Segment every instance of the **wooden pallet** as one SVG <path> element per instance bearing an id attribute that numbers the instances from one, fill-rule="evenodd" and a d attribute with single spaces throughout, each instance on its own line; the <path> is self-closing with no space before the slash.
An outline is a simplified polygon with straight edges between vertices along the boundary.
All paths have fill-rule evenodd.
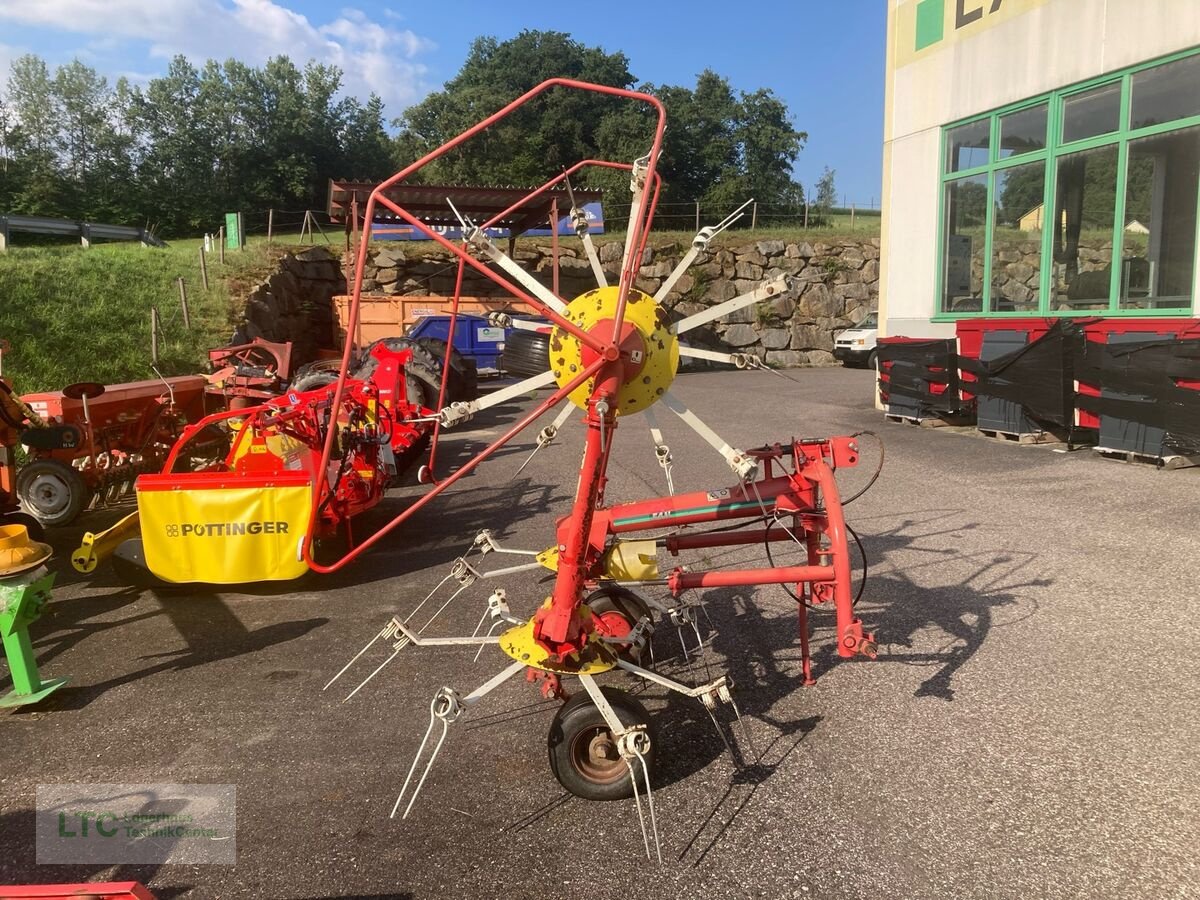
<path id="1" fill-rule="evenodd" d="M 1065 442 L 1062 438 L 1048 431 L 1044 431 L 1021 433 L 1014 433 L 982 428 L 977 428 L 978 433 L 992 440 L 1003 442 L 1019 444 L 1040 444 L 1061 443 Z"/>
<path id="2" fill-rule="evenodd" d="M 954 426 L 955 423 L 946 421 L 936 416 L 932 416 L 920 418 L 889 413 L 885 413 L 885 420 L 897 424 L 904 424 L 934 429 Z"/>
<path id="3" fill-rule="evenodd" d="M 1143 465 L 1149 465 L 1160 468 L 1177 469 L 1200 466 L 1200 456 L 1177 455 L 1159 456 L 1123 450 L 1116 450 L 1108 448 L 1094 447 L 1094 452 L 1103 458 Z"/>

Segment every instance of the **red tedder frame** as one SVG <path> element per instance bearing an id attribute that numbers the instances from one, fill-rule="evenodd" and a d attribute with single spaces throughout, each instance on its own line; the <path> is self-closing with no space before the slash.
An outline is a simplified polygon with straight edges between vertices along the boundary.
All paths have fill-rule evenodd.
<path id="1" fill-rule="evenodd" d="M 665 109 L 658 99 L 648 94 L 565 79 L 550 79 L 374 188 L 362 216 L 370 224 L 380 205 L 452 253 L 459 263 L 451 322 L 456 318 L 463 273 L 468 265 L 531 306 L 586 347 L 580 372 L 532 409 L 498 439 L 431 488 L 405 510 L 335 563 L 321 565 L 312 558 L 311 539 L 319 510 L 314 500 L 304 552 L 309 567 L 320 573 L 335 572 L 366 551 L 593 377 L 584 415 L 586 429 L 584 455 L 571 513 L 560 521 L 557 534 L 558 567 L 550 601 L 535 615 L 533 637 L 560 662 L 583 649 L 596 623 L 580 609 L 584 590 L 597 580 L 606 539 L 620 533 L 735 518 L 775 518 L 765 529 L 751 532 L 677 536 L 661 541 L 671 553 L 703 547 L 796 539 L 807 547 L 808 565 L 719 572 L 675 572 L 663 581 L 675 595 L 692 588 L 775 583 L 805 585 L 807 601 L 799 603 L 806 681 L 811 681 L 808 660 L 808 605 L 832 601 L 837 613 L 838 651 L 840 656 L 873 655 L 874 643 L 854 614 L 845 526 L 833 471 L 839 465 L 855 465 L 859 454 L 853 438 L 793 442 L 787 450 L 777 447 L 754 452 L 765 470 L 762 479 L 711 494 L 687 495 L 604 508 L 603 499 L 608 458 L 617 423 L 617 402 L 628 355 L 621 345 L 626 305 L 645 248 L 661 188 L 656 168 L 665 129 Z M 587 331 L 486 266 L 385 196 L 387 190 L 553 87 L 604 94 L 649 104 L 657 113 L 657 125 L 644 173 L 644 202 L 629 224 L 611 335 L 604 321 Z M 638 172 L 630 163 L 583 159 L 483 225 L 491 225 L 585 167 L 596 166 Z M 369 234 L 358 247 L 347 333 L 356 334 Z M 322 496 L 337 435 L 332 427 L 325 438 L 314 498 Z M 347 340 L 332 408 L 339 408 L 354 346 Z M 794 466 L 788 473 L 781 464 L 790 451 Z M 739 492 L 745 502 L 721 500 Z M 779 525 L 790 518 L 792 529 Z"/>
<path id="2" fill-rule="evenodd" d="M 616 396 L 623 369 L 619 344 L 628 292 L 633 282 L 652 222 L 661 185 L 656 171 L 666 125 L 665 109 L 658 99 L 648 94 L 567 79 L 549 79 L 379 185 L 370 194 L 363 214 L 364 222 L 373 222 L 376 206 L 382 206 L 455 255 L 461 267 L 470 265 L 508 292 L 526 302 L 595 353 L 595 359 L 492 443 L 341 559 L 326 566 L 313 560 L 311 536 L 319 510 L 315 502 L 310 516 L 309 536 L 304 549 L 306 562 L 315 571 L 325 573 L 336 571 L 357 557 L 463 477 L 592 377 L 596 376 L 585 419 L 587 430 L 584 463 L 570 518 L 572 526 L 559 549 L 559 564 L 550 611 L 534 634 L 553 652 L 565 656 L 582 648 L 590 622 L 584 624 L 578 613 L 585 578 L 584 563 L 591 520 L 599 493 L 616 424 Z M 471 256 L 465 249 L 451 242 L 385 196 L 385 191 L 501 120 L 542 93 L 556 87 L 593 92 L 647 103 L 657 112 L 657 123 L 645 173 L 650 200 L 629 224 L 626 259 L 621 274 L 613 333 L 609 338 L 588 332 Z M 352 335 L 357 329 L 368 242 L 364 237 L 358 249 L 347 332 Z M 631 170 L 631 165 L 585 159 L 515 204 L 519 207 L 583 167 L 593 165 Z M 325 440 L 314 497 L 321 495 L 336 439 L 336 428 L 330 428 Z M 332 408 L 339 408 L 354 345 L 347 340 Z M 595 406 L 606 400 L 607 412 L 598 413 Z M 457 289 L 453 305 L 456 314 L 459 299 Z"/>

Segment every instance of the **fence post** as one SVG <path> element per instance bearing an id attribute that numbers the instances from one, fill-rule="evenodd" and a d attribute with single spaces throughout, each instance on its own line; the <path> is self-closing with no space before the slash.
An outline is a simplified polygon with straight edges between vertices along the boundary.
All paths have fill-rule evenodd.
<path id="1" fill-rule="evenodd" d="M 757 227 L 757 210 L 758 206 L 757 201 L 754 201 L 752 208 L 752 214 L 751 229 L 756 231 Z"/>
<path id="2" fill-rule="evenodd" d="M 157 365 L 159 360 L 159 334 L 160 324 L 157 306 L 151 306 L 151 319 L 150 323 L 151 331 L 151 356 L 153 365 Z"/>
<path id="3" fill-rule="evenodd" d="M 223 266 L 225 263 L 225 228 L 223 224 L 219 230 L 218 236 L 219 252 L 219 261 Z"/>
<path id="4" fill-rule="evenodd" d="M 804 205 L 804 213 L 803 226 L 806 231 L 809 226 L 809 205 L 807 200 Z"/>
<path id="5" fill-rule="evenodd" d="M 273 224 L 273 208 L 271 208 L 268 213 L 267 236 L 267 246 L 270 247 L 272 242 Z"/>
<path id="6" fill-rule="evenodd" d="M 851 222 L 850 226 L 852 231 L 853 231 L 855 227 L 856 209 L 855 204 L 851 204 Z"/>
<path id="7" fill-rule="evenodd" d="M 700 211 L 700 203 L 697 199 L 695 202 L 695 229 L 698 233 L 700 229 L 701 214 Z"/>
<path id="8" fill-rule="evenodd" d="M 185 280 L 182 276 L 177 279 L 180 298 L 182 321 L 185 329 L 190 330 L 190 315 L 187 297 Z"/>
<path id="9" fill-rule="evenodd" d="M 206 254 L 204 245 L 202 244 L 199 248 L 199 255 L 201 276 L 203 289 L 207 292 L 209 289 L 206 260 Z"/>

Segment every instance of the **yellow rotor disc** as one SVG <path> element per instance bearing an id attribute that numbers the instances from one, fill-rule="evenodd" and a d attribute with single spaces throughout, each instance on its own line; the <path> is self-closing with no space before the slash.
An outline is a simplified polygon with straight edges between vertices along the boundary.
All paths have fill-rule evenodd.
<path id="1" fill-rule="evenodd" d="M 625 310 L 620 345 L 625 372 L 616 402 L 616 415 L 631 414 L 650 408 L 672 384 L 678 367 L 679 351 L 677 337 L 669 330 L 670 322 L 665 311 L 647 294 L 630 288 Z M 612 340 L 614 319 L 618 306 L 619 288 L 614 286 L 593 290 L 577 297 L 567 306 L 566 317 L 582 329 L 607 342 Z M 559 386 L 564 387 L 597 358 L 595 352 L 581 343 L 578 338 L 556 327 L 553 331 L 549 347 L 551 368 Z M 569 399 L 583 410 L 595 385 L 592 377 L 569 394 Z"/>

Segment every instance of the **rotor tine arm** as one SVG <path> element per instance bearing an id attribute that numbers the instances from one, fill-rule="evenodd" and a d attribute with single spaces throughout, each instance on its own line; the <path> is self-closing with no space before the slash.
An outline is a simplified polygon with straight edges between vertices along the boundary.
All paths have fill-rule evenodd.
<path id="1" fill-rule="evenodd" d="M 676 322 L 671 328 L 673 333 L 682 334 L 736 311 L 755 302 L 760 302 L 785 293 L 789 288 L 789 280 L 785 275 L 759 286 L 752 291 L 729 300 Z"/>
<path id="2" fill-rule="evenodd" d="M 631 173 L 630 189 L 632 194 L 625 245 L 622 258 L 622 273 L 632 265 L 631 257 L 636 248 L 633 244 L 641 231 L 636 225 L 640 220 L 645 191 L 647 184 L 646 176 L 650 160 L 649 155 L 635 161 Z M 634 270 L 638 267 L 633 265 Z"/>
<path id="3" fill-rule="evenodd" d="M 700 229 L 693 239 L 691 248 L 664 282 L 654 297 L 656 302 L 662 303 L 679 279 L 692 264 L 701 252 L 707 250 L 708 244 L 712 239 L 730 226 L 744 215 L 743 210 L 753 202 L 752 198 L 715 226 L 711 226 Z"/>
<path id="4" fill-rule="evenodd" d="M 537 436 L 537 444 L 535 448 L 516 471 L 512 477 L 516 477 L 533 459 L 538 452 L 554 440 L 558 432 L 570 416 L 574 408 L 572 404 L 568 403 L 551 424 L 542 429 Z"/>
<path id="5" fill-rule="evenodd" d="M 500 405 L 530 393 L 535 390 L 553 385 L 557 379 L 551 370 L 491 393 L 479 400 L 453 403 L 438 412 L 438 418 L 445 429 L 470 420 L 476 414 L 486 409 Z"/>
<path id="6" fill-rule="evenodd" d="M 758 368 L 758 361 L 755 355 L 747 353 L 726 353 L 685 346 L 680 346 L 679 351 L 681 356 L 688 358 L 705 360 L 726 363 L 739 369 Z"/>
<path id="7" fill-rule="evenodd" d="M 669 495 L 674 495 L 673 480 L 671 471 L 673 462 L 670 448 L 665 444 L 662 432 L 652 406 L 644 411 L 652 440 L 655 445 L 655 455 L 660 466 L 664 471 L 667 482 Z"/>
<path id="8" fill-rule="evenodd" d="M 738 477 L 743 480 L 749 478 L 758 468 L 757 460 L 749 456 L 743 451 L 733 447 L 725 441 L 691 411 L 669 390 L 664 393 L 662 400 L 664 404 L 724 458 Z"/>
<path id="9" fill-rule="evenodd" d="M 570 214 L 572 226 L 582 243 L 599 288 L 608 287 L 607 279 L 592 240 L 587 221 L 586 212 L 577 205 L 569 177 L 564 180 L 571 206 Z"/>
<path id="10" fill-rule="evenodd" d="M 692 248 L 686 253 L 655 294 L 653 299 L 658 303 L 662 303 L 681 277 L 694 262 L 701 251 L 703 247 L 697 247 L 694 243 Z"/>
<path id="11" fill-rule="evenodd" d="M 496 246 L 481 229 L 477 228 L 471 234 L 469 240 L 470 245 L 479 250 L 549 307 L 561 315 L 567 310 L 564 301 L 543 285 L 532 275 Z"/>

